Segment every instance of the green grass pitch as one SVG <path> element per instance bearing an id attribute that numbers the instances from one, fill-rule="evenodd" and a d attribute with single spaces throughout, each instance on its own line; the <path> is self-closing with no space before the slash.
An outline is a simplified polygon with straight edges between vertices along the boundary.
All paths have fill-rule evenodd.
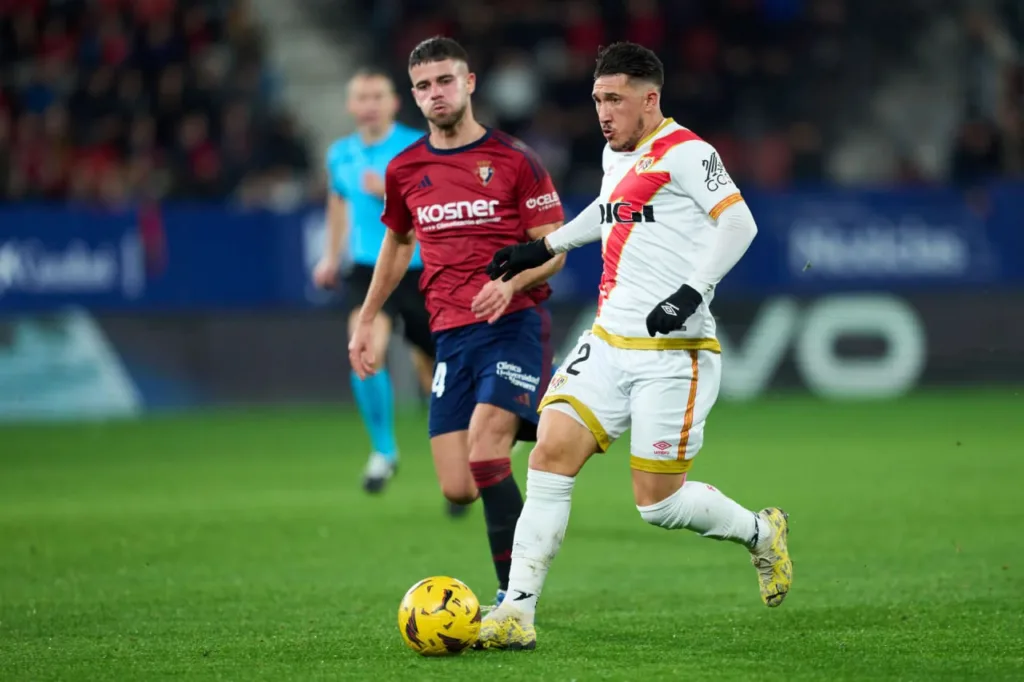
<path id="1" fill-rule="evenodd" d="M 383 497 L 368 498 L 357 484 L 368 446 L 356 417 L 324 408 L 172 416 L 121 424 L 0 428 L 0 681 L 64 680 L 560 680 L 1024 680 L 1024 390 L 928 393 L 884 403 L 833 403 L 790 396 L 716 407 L 692 479 L 711 482 L 747 506 L 781 505 L 790 512 L 796 583 L 783 607 L 770 611 L 760 603 L 754 574 L 743 548 L 644 525 L 632 504 L 625 444 L 592 461 L 577 483 L 569 529 L 540 606 L 538 650 L 527 653 L 471 652 L 457 658 L 421 659 L 403 647 L 396 625 L 397 602 L 414 581 L 436 573 L 457 576 L 489 602 L 495 586 L 478 505 L 464 520 L 446 519 L 431 467 L 422 414 L 404 416 L 400 423 L 403 470 Z M 525 477 L 526 457 L 514 462 L 520 483 Z"/>

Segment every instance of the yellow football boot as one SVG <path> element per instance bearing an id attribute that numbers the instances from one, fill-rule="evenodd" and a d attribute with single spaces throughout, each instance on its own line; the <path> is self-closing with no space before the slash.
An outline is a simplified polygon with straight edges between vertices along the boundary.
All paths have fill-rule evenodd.
<path id="1" fill-rule="evenodd" d="M 479 649 L 506 650 L 533 650 L 536 646 L 536 631 L 533 624 L 521 622 L 519 615 L 514 609 L 503 609 L 499 607 L 486 616 L 482 621 L 479 636 L 474 648 Z"/>
<path id="2" fill-rule="evenodd" d="M 776 607 L 782 603 L 791 587 L 793 578 L 793 564 L 788 549 L 788 514 L 778 508 L 771 507 L 759 511 L 759 521 L 762 534 L 767 527 L 771 531 L 770 540 L 759 542 L 757 547 L 751 551 L 752 563 L 757 570 L 762 601 L 770 608 Z"/>

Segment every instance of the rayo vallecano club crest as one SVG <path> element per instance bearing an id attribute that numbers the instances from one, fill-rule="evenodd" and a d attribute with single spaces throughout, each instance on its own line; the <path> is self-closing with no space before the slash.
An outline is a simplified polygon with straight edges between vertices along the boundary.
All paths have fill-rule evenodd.
<path id="1" fill-rule="evenodd" d="M 478 162 L 478 177 L 483 186 L 487 186 L 494 177 L 494 167 L 490 161 L 485 160 Z"/>
<path id="2" fill-rule="evenodd" d="M 636 164 L 635 169 L 637 173 L 641 173 L 646 171 L 652 167 L 654 163 L 654 159 L 650 156 L 643 156 L 638 160 Z"/>
<path id="3" fill-rule="evenodd" d="M 567 377 L 563 374 L 558 373 L 554 375 L 549 385 L 549 391 L 555 391 L 563 386 L 567 381 Z"/>

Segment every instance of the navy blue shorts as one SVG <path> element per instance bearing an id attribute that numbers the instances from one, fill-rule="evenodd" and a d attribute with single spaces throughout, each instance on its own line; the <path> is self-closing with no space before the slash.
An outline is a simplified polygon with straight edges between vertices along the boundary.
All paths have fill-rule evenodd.
<path id="1" fill-rule="evenodd" d="M 429 415 L 429 437 L 468 429 L 475 406 L 482 403 L 494 405 L 520 416 L 520 428 L 515 439 L 525 441 L 536 441 L 537 408 L 550 379 L 552 355 L 550 340 L 550 316 L 546 308 L 540 306 L 506 315 L 492 325 L 484 322 L 435 333 L 436 356 Z"/>

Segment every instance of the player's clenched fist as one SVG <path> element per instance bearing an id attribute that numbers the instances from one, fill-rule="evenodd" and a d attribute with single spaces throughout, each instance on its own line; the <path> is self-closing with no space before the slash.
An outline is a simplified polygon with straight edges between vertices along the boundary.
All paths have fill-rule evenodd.
<path id="1" fill-rule="evenodd" d="M 349 356 L 351 367 L 362 381 L 376 373 L 376 359 L 373 352 L 372 342 L 373 338 L 373 327 L 372 322 L 358 321 L 355 326 L 349 345 Z"/>
<path id="2" fill-rule="evenodd" d="M 680 289 L 658 304 L 648 315 L 646 319 L 646 324 L 649 335 L 653 337 L 658 333 L 667 334 L 674 331 L 684 329 L 686 320 L 696 312 L 703 300 L 700 294 L 693 288 L 684 284 Z"/>
<path id="3" fill-rule="evenodd" d="M 313 279 L 316 286 L 323 289 L 331 289 L 337 284 L 338 264 L 337 260 L 325 257 L 320 260 L 315 267 L 313 274 Z"/>
<path id="4" fill-rule="evenodd" d="M 546 241 L 542 238 L 531 242 L 504 247 L 496 252 L 486 270 L 487 275 L 493 280 L 500 278 L 507 281 L 524 271 L 529 270 L 544 264 L 555 255 L 548 248 Z"/>

